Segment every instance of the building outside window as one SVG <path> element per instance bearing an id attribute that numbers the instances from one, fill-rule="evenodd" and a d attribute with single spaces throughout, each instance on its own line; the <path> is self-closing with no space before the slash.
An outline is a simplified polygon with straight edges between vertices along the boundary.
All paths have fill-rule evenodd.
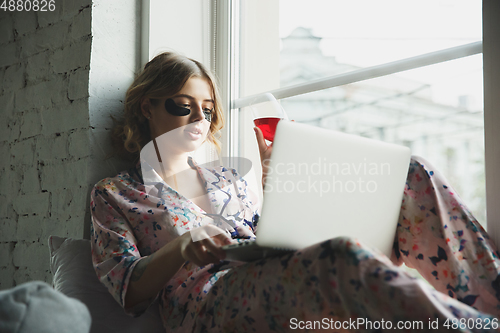
<path id="1" fill-rule="evenodd" d="M 476 55 L 451 61 L 445 64 L 432 65 L 432 71 L 419 69 L 354 83 L 285 99 L 280 102 L 290 117 L 296 121 L 393 143 L 408 146 L 414 155 L 422 156 L 428 160 L 449 179 L 479 221 L 486 227 L 486 217 L 484 169 L 484 131 L 482 97 L 482 55 Z M 284 87 L 338 74 L 355 71 L 363 67 L 350 64 L 348 57 L 341 61 L 334 55 L 327 55 L 324 38 L 314 35 L 313 29 L 299 26 L 283 37 L 280 55 L 280 85 Z M 460 41 L 476 41 L 461 38 Z M 366 43 L 374 42 L 368 37 Z M 343 39 L 340 45 L 348 43 Z M 481 39 L 480 30 L 477 38 Z"/>

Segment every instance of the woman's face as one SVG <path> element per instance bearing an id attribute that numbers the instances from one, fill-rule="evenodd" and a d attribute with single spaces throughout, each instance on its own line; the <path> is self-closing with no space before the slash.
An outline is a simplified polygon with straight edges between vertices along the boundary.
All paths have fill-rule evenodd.
<path id="1" fill-rule="evenodd" d="M 190 77 L 180 91 L 174 96 L 160 99 L 158 105 L 152 105 L 148 99 L 144 100 L 142 106 L 142 112 L 149 120 L 152 138 L 157 138 L 157 143 L 161 143 L 167 145 L 170 150 L 175 150 L 181 152 L 188 152 L 193 151 L 202 145 L 206 138 L 210 127 L 210 122 L 205 119 L 205 114 L 209 112 L 213 112 L 214 104 L 211 87 L 209 83 L 206 79 L 198 77 Z M 183 116 L 174 115 L 168 112 L 165 107 L 165 101 L 170 97 L 177 105 L 190 110 L 190 114 Z"/>

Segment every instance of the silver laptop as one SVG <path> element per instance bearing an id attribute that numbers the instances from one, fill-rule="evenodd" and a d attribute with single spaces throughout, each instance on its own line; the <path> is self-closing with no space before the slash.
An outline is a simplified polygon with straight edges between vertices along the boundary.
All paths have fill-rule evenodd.
<path id="1" fill-rule="evenodd" d="M 268 174 L 264 190 L 264 200 L 256 234 L 256 240 L 223 246 L 227 260 L 250 261 L 266 257 L 278 255 L 309 246 L 335 237 L 346 236 L 356 238 L 362 243 L 390 256 L 392 250 L 410 158 L 410 149 L 406 147 L 289 121 L 283 120 L 278 122 Z"/>

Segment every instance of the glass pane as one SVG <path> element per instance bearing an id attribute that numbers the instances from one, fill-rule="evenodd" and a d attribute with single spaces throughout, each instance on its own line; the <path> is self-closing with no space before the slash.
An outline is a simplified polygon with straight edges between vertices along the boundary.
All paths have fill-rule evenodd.
<path id="1" fill-rule="evenodd" d="M 292 120 L 409 146 L 413 154 L 422 156 L 442 172 L 459 193 L 478 220 L 486 227 L 486 210 L 485 206 L 482 56 L 476 55 L 379 78 L 285 99 L 280 102 Z M 281 86 L 288 86 L 324 77 L 481 40 L 481 0 L 384 1 L 356 0 L 352 1 L 314 0 L 309 1 L 281 0 L 280 5 L 280 33 L 282 44 L 280 59 Z"/>
<path id="2" fill-rule="evenodd" d="M 432 0 L 412 1 L 390 0 L 308 0 L 280 0 L 280 8 L 281 68 L 293 67 L 294 62 L 305 57 L 318 62 L 301 79 L 305 82 L 313 77 L 323 77 L 355 68 L 371 66 L 482 40 L 482 0 Z M 293 84 L 282 79 L 282 85 Z"/>

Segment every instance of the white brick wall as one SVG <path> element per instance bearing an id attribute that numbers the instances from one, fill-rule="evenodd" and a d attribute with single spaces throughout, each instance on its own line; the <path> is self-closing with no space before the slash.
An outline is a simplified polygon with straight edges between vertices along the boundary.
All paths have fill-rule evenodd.
<path id="1" fill-rule="evenodd" d="M 38 13 L 0 12 L 0 157 L 0 262 L 0 289 L 5 289 L 29 280 L 51 281 L 47 240 L 50 235 L 67 236 L 76 238 L 89 237 L 89 190 L 98 180 L 122 170 L 126 163 L 105 157 L 110 152 L 109 131 L 112 126 L 109 115 L 122 112 L 124 95 L 139 65 L 139 30 L 140 0 L 80 0 L 56 0 L 56 11 Z"/>
<path id="2" fill-rule="evenodd" d="M 92 1 L 56 0 L 56 12 L 0 12 L 0 118 L 0 178 L 0 289 L 5 289 L 29 280 L 39 280 L 50 281 L 47 239 L 49 235 L 68 236 L 82 238 L 84 234 L 84 219 L 87 208 L 89 154 L 89 78 L 91 46 L 91 19 Z"/>

